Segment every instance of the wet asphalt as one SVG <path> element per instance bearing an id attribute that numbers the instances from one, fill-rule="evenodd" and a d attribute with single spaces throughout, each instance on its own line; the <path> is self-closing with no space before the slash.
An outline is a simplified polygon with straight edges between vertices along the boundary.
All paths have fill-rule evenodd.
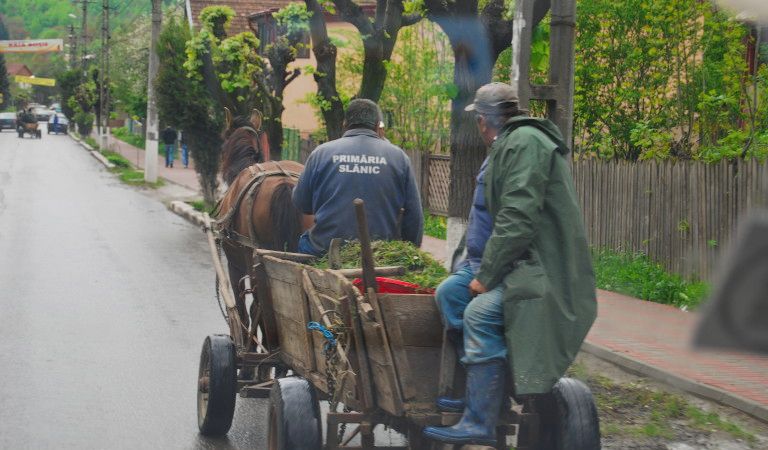
<path id="1" fill-rule="evenodd" d="M 198 435 L 196 413 L 196 382 L 200 347 L 207 334 L 228 332 L 215 301 L 213 270 L 202 231 L 167 210 L 154 196 L 123 184 L 66 135 L 44 135 L 41 140 L 21 139 L 7 129 L 0 134 L 0 449 L 265 449 L 266 400 L 239 399 L 233 427 L 226 439 L 210 440 Z"/>

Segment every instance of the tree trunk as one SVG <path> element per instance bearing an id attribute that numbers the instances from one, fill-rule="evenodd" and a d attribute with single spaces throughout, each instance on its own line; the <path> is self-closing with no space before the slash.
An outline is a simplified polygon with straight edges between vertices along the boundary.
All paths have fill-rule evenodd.
<path id="1" fill-rule="evenodd" d="M 318 87 L 318 94 L 322 103 L 321 109 L 329 141 L 341 137 L 343 130 L 343 121 L 344 109 L 336 87 L 336 66 L 337 48 L 331 42 L 328 36 L 322 7 L 317 0 L 305 0 L 308 11 L 313 12 L 310 21 L 310 31 L 313 44 L 313 52 L 316 56 L 317 66 L 314 77 Z"/>
<path id="2" fill-rule="evenodd" d="M 380 40 L 384 38 L 378 34 L 371 37 L 366 41 L 373 41 L 370 43 L 364 42 L 364 56 L 361 86 L 359 91 L 357 97 L 371 100 L 375 102 L 379 102 L 387 75 L 386 67 L 384 63 L 384 52 Z"/>

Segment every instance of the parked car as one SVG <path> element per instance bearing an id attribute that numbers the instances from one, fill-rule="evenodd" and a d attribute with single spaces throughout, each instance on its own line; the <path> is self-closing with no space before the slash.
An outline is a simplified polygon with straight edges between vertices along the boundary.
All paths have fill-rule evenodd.
<path id="1" fill-rule="evenodd" d="M 51 116 L 54 112 L 49 109 L 45 107 L 34 107 L 33 109 L 32 107 L 32 112 L 35 116 L 38 121 L 47 121 Z"/>
<path id="2" fill-rule="evenodd" d="M 0 112 L 0 132 L 5 129 L 9 129 L 14 130 L 16 129 L 16 114 L 12 112 Z"/>
<path id="3" fill-rule="evenodd" d="M 66 116 L 62 113 L 53 113 L 48 120 L 47 134 L 50 134 L 52 132 L 57 133 L 62 133 L 67 134 L 69 122 Z M 56 125 L 54 122 L 54 117 L 58 117 L 58 122 Z"/>

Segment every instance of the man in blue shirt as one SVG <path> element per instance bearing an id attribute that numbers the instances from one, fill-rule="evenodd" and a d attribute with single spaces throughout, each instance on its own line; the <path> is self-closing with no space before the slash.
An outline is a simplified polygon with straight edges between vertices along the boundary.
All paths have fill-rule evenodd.
<path id="1" fill-rule="evenodd" d="M 402 150 L 380 137 L 379 132 L 384 118 L 377 104 L 365 98 L 351 101 L 345 113 L 344 127 L 346 131 L 342 137 L 319 146 L 310 155 L 293 194 L 293 202 L 304 214 L 315 214 L 315 225 L 302 235 L 299 244 L 299 252 L 320 255 L 325 254 L 332 238 L 358 239 L 353 200 L 360 197 L 365 203 L 371 238 L 381 240 L 404 239 L 420 247 L 423 231 L 423 213 L 419 194 L 408 156 Z M 403 214 L 401 222 L 398 217 L 402 208 Z"/>

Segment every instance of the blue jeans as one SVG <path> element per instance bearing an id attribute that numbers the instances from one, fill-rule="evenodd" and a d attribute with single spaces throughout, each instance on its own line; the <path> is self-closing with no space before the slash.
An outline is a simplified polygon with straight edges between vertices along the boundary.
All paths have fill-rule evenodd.
<path id="1" fill-rule="evenodd" d="M 166 167 L 170 167 L 172 164 L 174 160 L 175 147 L 174 144 L 165 144 L 165 163 Z"/>
<path id="2" fill-rule="evenodd" d="M 324 252 L 317 250 L 311 243 L 309 237 L 308 232 L 304 232 L 299 238 L 298 247 L 298 252 L 301 253 L 317 256 L 322 256 Z"/>
<path id="3" fill-rule="evenodd" d="M 439 285 L 436 291 L 436 299 L 447 329 L 462 332 L 465 355 L 462 359 L 463 364 L 477 364 L 499 359 L 505 360 L 507 353 L 504 335 L 503 300 L 503 286 L 498 286 L 492 290 L 472 298 L 468 286 L 474 278 L 474 271 L 467 265 L 457 271 Z"/>
<path id="4" fill-rule="evenodd" d="M 187 144 L 181 144 L 182 153 L 181 154 L 182 158 L 182 162 L 185 168 L 188 167 L 189 161 L 189 156 Z"/>

